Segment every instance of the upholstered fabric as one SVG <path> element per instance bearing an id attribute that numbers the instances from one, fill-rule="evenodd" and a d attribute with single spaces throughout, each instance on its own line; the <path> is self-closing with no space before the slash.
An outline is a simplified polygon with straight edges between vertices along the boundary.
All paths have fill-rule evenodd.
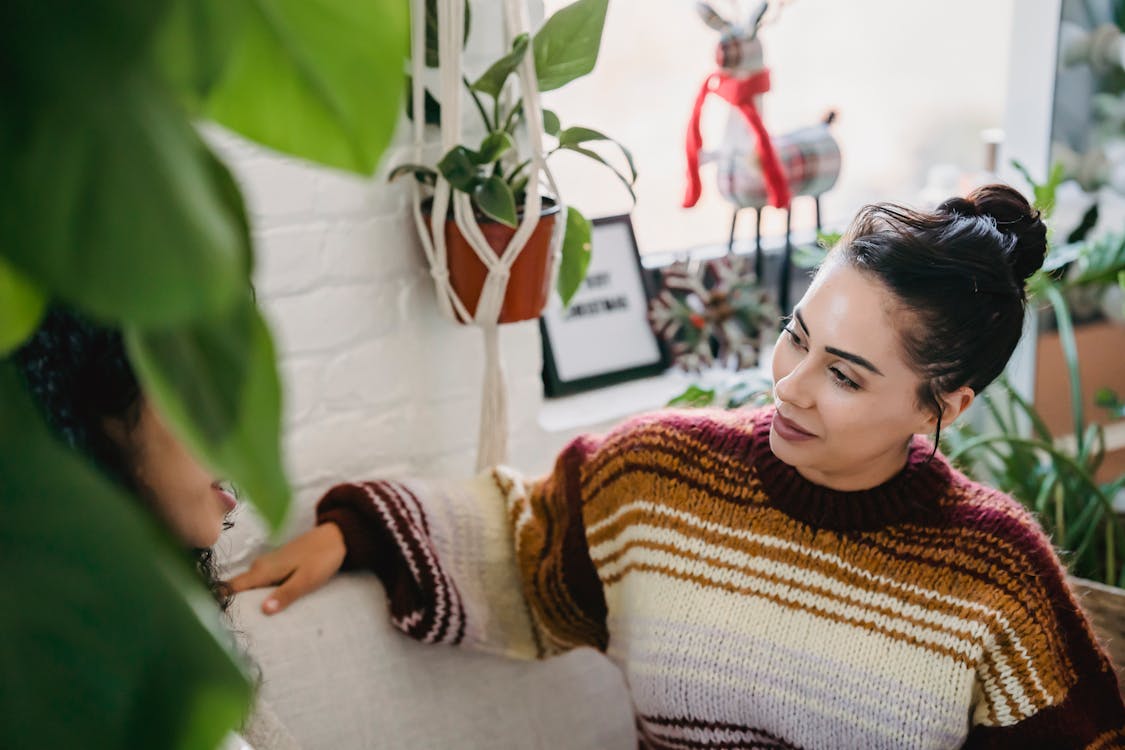
<path id="1" fill-rule="evenodd" d="M 586 648 L 546 662 L 521 662 L 417 643 L 391 628 L 382 585 L 369 574 L 344 574 L 280 614 L 267 618 L 259 609 L 269 590 L 250 591 L 237 596 L 232 608 L 235 626 L 261 673 L 261 696 L 302 749 L 344 750 L 442 748 L 486 749 L 563 748 L 577 750 L 634 750 L 636 743 L 631 707 L 620 673 L 598 652 Z M 256 741 L 255 750 L 279 750 Z"/>

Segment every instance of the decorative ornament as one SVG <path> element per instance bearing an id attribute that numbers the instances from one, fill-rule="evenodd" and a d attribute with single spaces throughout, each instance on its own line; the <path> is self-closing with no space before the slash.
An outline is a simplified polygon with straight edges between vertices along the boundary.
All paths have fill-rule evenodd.
<path id="1" fill-rule="evenodd" d="M 722 258 L 703 262 L 677 262 L 664 269 L 661 290 L 650 304 L 649 317 L 654 329 L 668 344 L 676 366 L 688 371 L 698 372 L 717 365 L 738 370 L 751 368 L 758 365 L 761 335 L 777 318 L 777 312 L 768 295 L 758 284 L 750 259 L 738 256 L 727 256 Z"/>

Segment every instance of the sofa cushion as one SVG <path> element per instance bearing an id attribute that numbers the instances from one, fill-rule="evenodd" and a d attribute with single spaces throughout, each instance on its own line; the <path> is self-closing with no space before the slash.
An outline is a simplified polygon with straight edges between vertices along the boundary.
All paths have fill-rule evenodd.
<path id="1" fill-rule="evenodd" d="M 261 696 L 303 749 L 350 750 L 445 747 L 474 748 L 566 748 L 598 750 L 633 750 L 636 746 L 631 708 L 622 675 L 600 653 L 585 648 L 544 662 L 517 662 L 441 646 L 429 646 L 414 642 L 391 627 L 382 585 L 370 574 L 339 575 L 324 588 L 296 602 L 280 614 L 267 618 L 259 609 L 269 589 L 249 591 L 237 596 L 231 610 L 235 626 L 261 673 Z"/>

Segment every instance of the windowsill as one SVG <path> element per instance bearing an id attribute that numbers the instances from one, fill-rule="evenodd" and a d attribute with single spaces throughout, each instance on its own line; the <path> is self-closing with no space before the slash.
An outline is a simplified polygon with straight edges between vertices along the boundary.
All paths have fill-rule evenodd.
<path id="1" fill-rule="evenodd" d="M 548 432 L 563 432 L 575 429 L 586 428 L 639 413 L 663 407 L 670 400 L 681 393 L 691 384 L 700 380 L 699 376 L 673 369 L 657 376 L 635 380 L 567 396 L 545 399 L 539 413 L 538 421 L 541 428 Z"/>
<path id="2" fill-rule="evenodd" d="M 593 427 L 645 412 L 663 408 L 671 399 L 683 393 L 692 384 L 720 390 L 735 376 L 728 370 L 719 369 L 696 373 L 683 372 L 677 369 L 670 369 L 661 375 L 632 381 L 568 396 L 545 399 L 539 413 L 538 422 L 541 428 L 548 432 L 562 432 Z M 761 355 L 761 369 L 768 373 L 772 346 Z"/>

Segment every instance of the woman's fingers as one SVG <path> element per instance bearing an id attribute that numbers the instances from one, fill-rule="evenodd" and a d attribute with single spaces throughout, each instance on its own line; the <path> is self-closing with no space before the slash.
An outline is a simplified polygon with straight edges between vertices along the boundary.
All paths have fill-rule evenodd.
<path id="1" fill-rule="evenodd" d="M 249 589 L 265 587 L 278 583 L 286 577 L 293 569 L 293 564 L 285 565 L 283 554 L 285 547 L 273 553 L 269 553 L 255 560 L 248 570 L 232 578 L 227 582 L 231 589 L 232 593 L 238 593 Z"/>
<path id="2" fill-rule="evenodd" d="M 288 551 L 287 557 L 293 559 L 293 565 L 282 565 L 286 573 L 292 572 L 278 589 L 263 602 L 262 611 L 268 615 L 282 611 L 293 602 L 317 589 L 338 572 L 346 555 L 346 548 L 340 529 L 334 523 L 325 523 L 304 535 L 278 552 Z"/>

